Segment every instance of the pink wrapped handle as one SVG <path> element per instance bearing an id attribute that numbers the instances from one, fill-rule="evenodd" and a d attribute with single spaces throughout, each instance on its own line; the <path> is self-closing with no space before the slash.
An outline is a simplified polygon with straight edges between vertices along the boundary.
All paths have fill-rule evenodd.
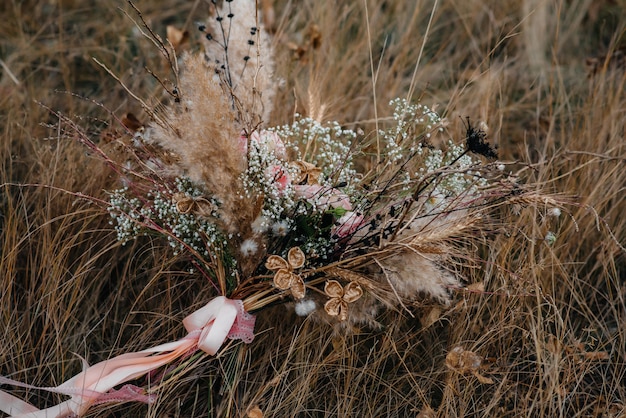
<path id="1" fill-rule="evenodd" d="M 154 401 L 154 396 L 146 394 L 142 389 L 132 385 L 126 385 L 118 390 L 113 390 L 115 386 L 137 378 L 166 364 L 170 363 L 196 349 L 202 350 L 214 356 L 227 338 L 240 339 L 247 343 L 252 342 L 255 317 L 245 312 L 242 300 L 232 300 L 220 295 L 185 318 L 182 322 L 189 334 L 182 339 L 137 352 L 126 353 L 85 368 L 82 372 L 56 387 L 39 387 L 29 385 L 0 376 L 0 384 L 8 384 L 35 389 L 39 389 L 71 396 L 71 399 L 46 409 L 41 410 L 5 392 L 0 391 L 0 411 L 7 413 L 12 417 L 45 418 L 58 418 L 74 415 L 83 415 L 94 403 L 136 401 L 150 403 Z"/>

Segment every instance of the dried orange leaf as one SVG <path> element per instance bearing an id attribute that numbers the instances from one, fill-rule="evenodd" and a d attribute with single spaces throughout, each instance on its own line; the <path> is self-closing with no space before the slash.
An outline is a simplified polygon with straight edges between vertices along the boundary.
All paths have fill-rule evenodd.
<path id="1" fill-rule="evenodd" d="M 421 318 L 422 327 L 427 328 L 429 327 L 438 321 L 441 317 L 443 312 L 441 308 L 437 307 L 432 307 L 428 313 Z"/>
<path id="2" fill-rule="evenodd" d="M 188 35 L 188 31 L 182 31 L 171 25 L 166 26 L 167 38 L 175 49 L 176 49 L 187 39 Z"/>
<path id="3" fill-rule="evenodd" d="M 121 121 L 124 126 L 125 127 L 130 130 L 130 131 L 135 132 L 139 131 L 144 126 L 133 113 L 128 112 L 123 116 Z"/>
<path id="4" fill-rule="evenodd" d="M 465 288 L 468 291 L 478 293 L 484 293 L 485 291 L 485 286 L 484 282 L 478 282 L 470 285 Z"/>
<path id="5" fill-rule="evenodd" d="M 363 291 L 360 285 L 353 282 L 349 282 L 346 286 L 344 290 L 343 300 L 348 303 L 352 303 L 359 299 L 363 295 Z"/>
<path id="6" fill-rule="evenodd" d="M 264 416 L 263 412 L 262 411 L 259 407 L 260 406 L 256 405 L 250 409 L 247 413 L 247 417 L 250 418 L 263 418 Z"/>
<path id="7" fill-rule="evenodd" d="M 609 356 L 608 352 L 604 351 L 595 351 L 593 352 L 586 352 L 584 353 L 584 357 L 588 360 L 608 360 Z"/>
<path id="8" fill-rule="evenodd" d="M 270 255 L 266 261 L 265 266 L 267 269 L 275 271 L 275 270 L 284 269 L 289 270 L 290 266 L 289 266 L 288 262 L 281 257 L 276 255 Z"/>
<path id="9" fill-rule="evenodd" d="M 446 366 L 462 374 L 477 374 L 483 362 L 483 358 L 472 351 L 466 350 L 459 346 L 457 346 L 450 351 L 446 357 Z"/>
<path id="10" fill-rule="evenodd" d="M 305 259 L 305 255 L 299 247 L 294 247 L 289 250 L 288 255 L 288 262 L 292 269 L 296 269 L 300 268 L 304 265 Z"/>
<path id="11" fill-rule="evenodd" d="M 473 372 L 474 375 L 480 383 L 485 384 L 492 384 L 494 383 L 493 379 L 486 377 L 477 372 Z"/>

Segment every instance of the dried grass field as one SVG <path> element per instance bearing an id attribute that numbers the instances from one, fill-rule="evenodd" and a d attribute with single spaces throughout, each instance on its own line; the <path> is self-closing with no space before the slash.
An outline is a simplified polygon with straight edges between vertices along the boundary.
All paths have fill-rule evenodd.
<path id="1" fill-rule="evenodd" d="M 292 123 L 296 112 L 321 122 L 336 121 L 368 144 L 355 163 L 357 171 L 377 170 L 376 134 L 390 119 L 392 98 L 404 97 L 436 110 L 446 128 L 427 145 L 444 148 L 448 138 L 462 144 L 472 126 L 480 126 L 497 149 L 500 168 L 524 188 L 513 204 L 496 204 L 480 216 L 481 226 L 430 250 L 438 260 L 449 250 L 459 286 L 447 286 L 445 298 L 403 298 L 395 308 L 378 310 L 374 323 L 339 328 L 312 316 L 300 316 L 278 299 L 256 311 L 255 340 L 250 344 L 228 341 L 214 357 L 198 353 L 170 367 L 158 382 L 142 377 L 134 382 L 157 396 L 153 403 L 104 403 L 92 406 L 85 416 L 128 417 L 626 417 L 626 4 L 623 0 L 353 0 L 347 1 L 259 0 L 259 17 L 273 36 L 273 112 L 261 122 L 267 127 Z M 217 295 L 214 286 L 159 234 L 142 235 L 122 245 L 107 207 L 112 190 L 120 189 L 120 177 L 106 160 L 124 161 L 129 131 L 153 122 L 177 98 L 172 70 L 185 54 L 200 54 L 207 36 L 199 28 L 216 13 L 211 1 L 137 0 L 133 5 L 121 0 L 3 0 L 0 5 L 0 375 L 37 386 L 55 387 L 82 370 L 78 355 L 93 363 L 184 337 L 181 319 Z M 65 399 L 65 395 L 2 384 L 2 389 L 42 409 Z M 221 101 L 208 100 L 193 103 L 213 130 L 222 129 Z M 173 45 L 178 59 L 166 59 L 146 27 Z M 387 286 L 389 301 L 400 290 Z"/>

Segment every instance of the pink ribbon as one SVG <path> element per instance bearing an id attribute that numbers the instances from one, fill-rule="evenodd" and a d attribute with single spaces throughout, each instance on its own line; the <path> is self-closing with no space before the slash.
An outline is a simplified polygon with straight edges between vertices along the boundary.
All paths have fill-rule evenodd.
<path id="1" fill-rule="evenodd" d="M 150 403 L 154 401 L 154 395 L 148 395 L 139 387 L 132 385 L 126 385 L 117 390 L 112 389 L 118 385 L 137 378 L 198 349 L 214 356 L 226 339 L 240 339 L 247 343 L 252 342 L 255 317 L 245 312 L 242 300 L 231 300 L 221 296 L 212 300 L 206 305 L 185 318 L 183 324 L 189 334 L 180 340 L 156 346 L 142 351 L 123 354 L 88 367 L 85 362 L 84 371 L 56 387 L 37 387 L 12 380 L 4 377 L 0 377 L 0 384 L 7 384 L 34 389 L 39 389 L 71 396 L 69 400 L 43 410 L 0 390 L 0 410 L 15 418 L 59 418 L 71 415 L 83 415 L 94 403 L 136 401 Z"/>

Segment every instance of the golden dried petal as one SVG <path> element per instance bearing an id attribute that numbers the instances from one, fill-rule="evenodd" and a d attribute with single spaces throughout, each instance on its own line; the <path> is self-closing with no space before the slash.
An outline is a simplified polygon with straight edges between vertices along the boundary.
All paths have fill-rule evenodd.
<path id="1" fill-rule="evenodd" d="M 301 277 L 297 275 L 294 275 L 293 280 L 290 287 L 292 294 L 293 295 L 295 299 L 300 299 L 304 298 L 306 289 L 305 284 Z"/>
<path id="2" fill-rule="evenodd" d="M 265 266 L 268 269 L 274 271 L 281 269 L 284 269 L 289 270 L 290 268 L 289 263 L 281 257 L 276 255 L 270 255 L 266 261 Z"/>
<path id="3" fill-rule="evenodd" d="M 465 288 L 467 291 L 479 293 L 484 293 L 485 291 L 485 286 L 484 282 L 485 281 L 481 282 L 474 283 L 470 285 Z"/>
<path id="4" fill-rule="evenodd" d="M 337 316 L 340 314 L 341 310 L 342 300 L 338 298 L 331 298 L 325 303 L 324 308 L 328 315 L 333 316 Z"/>
<path id="5" fill-rule="evenodd" d="M 305 261 L 305 255 L 299 247 L 294 247 L 289 250 L 288 255 L 288 263 L 292 269 L 296 269 L 300 268 L 304 265 Z"/>
<path id="6" fill-rule="evenodd" d="M 279 269 L 274 276 L 273 280 L 274 284 L 278 289 L 282 290 L 286 290 L 290 288 L 295 278 L 299 277 L 294 274 L 286 269 Z"/>
<path id="7" fill-rule="evenodd" d="M 315 167 L 311 169 L 310 169 L 307 174 L 308 174 L 307 179 L 307 184 L 311 185 L 318 184 L 319 182 L 319 178 L 322 172 L 321 168 Z"/>
<path id="8" fill-rule="evenodd" d="M 349 282 L 344 289 L 343 300 L 348 303 L 352 303 L 362 297 L 363 293 L 361 286 L 354 282 Z"/>
<path id="9" fill-rule="evenodd" d="M 462 367 L 464 372 L 470 372 L 477 371 L 480 367 L 482 363 L 482 357 L 471 351 L 467 350 L 462 352 L 460 356 L 460 367 Z"/>
<path id="10" fill-rule="evenodd" d="M 303 182 L 307 177 L 306 162 L 302 161 L 297 161 L 292 163 L 292 167 L 293 165 L 298 171 L 297 175 L 294 177 L 293 182 L 296 184 Z"/>
<path id="11" fill-rule="evenodd" d="M 456 347 L 455 347 L 447 354 L 446 359 L 446 366 L 449 368 L 457 370 L 460 366 L 460 361 L 461 355 L 464 351 L 463 347 L 458 346 Z"/>
<path id="12" fill-rule="evenodd" d="M 440 307 L 434 306 L 427 312 L 425 314 L 420 320 L 423 328 L 428 328 L 435 323 L 441 318 L 443 311 Z"/>
<path id="13" fill-rule="evenodd" d="M 342 321 L 346 321 L 348 316 L 348 306 L 346 302 L 342 300 L 340 302 L 340 306 L 339 319 Z"/>
<path id="14" fill-rule="evenodd" d="M 446 364 L 449 368 L 453 369 L 462 374 L 477 373 L 481 366 L 483 361 L 483 358 L 472 351 L 466 350 L 459 346 L 457 346 L 450 351 L 446 357 Z"/>
<path id="15" fill-rule="evenodd" d="M 333 280 L 328 280 L 325 284 L 324 290 L 327 295 L 332 298 L 342 298 L 343 294 L 343 288 L 341 284 L 337 281 Z"/>
<path id="16" fill-rule="evenodd" d="M 179 213 L 186 214 L 191 212 L 193 208 L 195 203 L 193 199 L 187 197 L 176 201 L 176 208 Z"/>
<path id="17" fill-rule="evenodd" d="M 292 165 L 296 167 L 300 172 L 305 173 L 311 168 L 316 166 L 315 165 L 302 160 L 299 160 L 292 163 Z"/>
<path id="18" fill-rule="evenodd" d="M 196 206 L 195 210 L 197 214 L 204 217 L 211 217 L 216 208 L 210 201 L 204 198 L 200 197 L 195 199 Z"/>
<path id="19" fill-rule="evenodd" d="M 247 417 L 250 418 L 264 418 L 264 414 L 262 410 L 260 409 L 258 405 L 256 405 L 250 409 L 247 413 Z"/>
<path id="20" fill-rule="evenodd" d="M 310 185 L 317 184 L 322 170 L 314 165 L 305 161 L 300 160 L 291 164 L 298 169 L 298 176 L 294 179 L 295 183 L 301 183 L 305 182 Z"/>

